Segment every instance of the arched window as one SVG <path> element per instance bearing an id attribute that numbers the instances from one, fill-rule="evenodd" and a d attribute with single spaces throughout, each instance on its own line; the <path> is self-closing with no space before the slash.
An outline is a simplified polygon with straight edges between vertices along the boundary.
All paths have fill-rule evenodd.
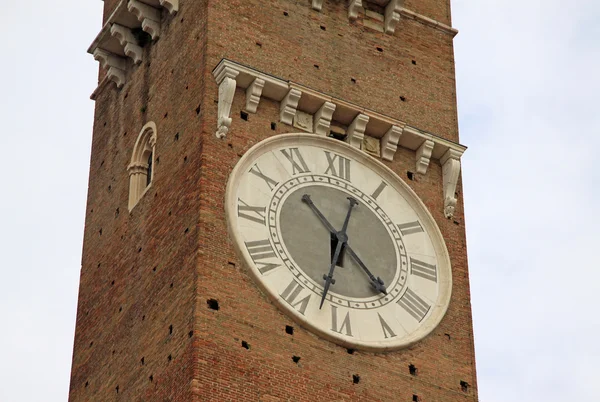
<path id="1" fill-rule="evenodd" d="M 128 171 L 130 180 L 129 203 L 129 210 L 131 211 L 145 192 L 151 185 L 154 174 L 154 167 L 155 149 L 157 134 L 156 124 L 153 122 L 148 122 L 142 129 L 137 139 L 134 147 L 130 165 L 128 167 Z"/>

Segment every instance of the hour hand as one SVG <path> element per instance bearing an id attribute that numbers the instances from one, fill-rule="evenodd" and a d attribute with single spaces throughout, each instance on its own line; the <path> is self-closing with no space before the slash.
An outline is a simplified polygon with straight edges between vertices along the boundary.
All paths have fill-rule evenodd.
<path id="1" fill-rule="evenodd" d="M 325 217 L 316 206 L 312 200 L 309 194 L 304 194 L 302 197 L 302 201 L 308 205 L 311 209 L 317 216 L 324 225 L 330 232 L 335 234 L 337 232 L 327 219 Z"/>
<path id="2" fill-rule="evenodd" d="M 383 280 L 379 277 L 375 277 L 361 260 L 350 246 L 349 244 L 346 244 L 346 251 L 358 264 L 365 272 L 368 276 L 370 280 L 371 284 L 377 291 L 387 295 L 387 291 L 384 284 Z"/>

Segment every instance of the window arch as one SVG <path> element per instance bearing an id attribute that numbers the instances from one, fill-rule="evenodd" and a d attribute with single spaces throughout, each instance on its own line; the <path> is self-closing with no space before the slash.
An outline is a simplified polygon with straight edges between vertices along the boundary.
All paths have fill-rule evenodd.
<path id="1" fill-rule="evenodd" d="M 128 167 L 130 183 L 129 190 L 129 210 L 131 211 L 145 192 L 151 185 L 154 174 L 155 149 L 157 136 L 156 124 L 153 122 L 148 122 L 142 129 L 136 141 L 133 151 L 131 162 Z"/>

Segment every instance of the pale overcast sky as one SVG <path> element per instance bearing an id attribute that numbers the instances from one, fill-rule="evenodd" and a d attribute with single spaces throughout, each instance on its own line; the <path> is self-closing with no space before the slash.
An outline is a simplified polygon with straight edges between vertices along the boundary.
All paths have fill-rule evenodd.
<path id="1" fill-rule="evenodd" d="M 600 148 L 600 3 L 596 0 L 522 0 L 517 3 L 497 0 L 453 0 L 453 26 L 461 31 L 455 40 L 461 137 L 461 142 L 470 148 L 462 159 L 479 392 L 481 402 L 532 402 L 600 401 L 600 356 L 598 298 L 600 292 L 599 231 L 600 171 L 596 165 Z M 0 123 L 1 174 L 0 269 L 0 401 L 66 401 L 68 393 L 78 287 L 94 106 L 89 96 L 96 86 L 97 64 L 85 51 L 100 29 L 103 2 L 75 0 L 41 1 L 4 1 L 0 29 Z"/>

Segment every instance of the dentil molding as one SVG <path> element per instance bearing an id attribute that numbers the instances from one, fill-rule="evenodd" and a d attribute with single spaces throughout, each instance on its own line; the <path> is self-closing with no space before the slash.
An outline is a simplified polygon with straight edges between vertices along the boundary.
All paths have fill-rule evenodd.
<path id="1" fill-rule="evenodd" d="M 460 173 L 460 158 L 465 151 L 466 147 L 411 126 L 402 121 L 325 94 L 293 82 L 283 80 L 224 58 L 212 72 L 219 87 L 219 99 L 216 136 L 224 139 L 231 129 L 232 120 L 230 116 L 236 86 L 246 91 L 246 112 L 256 113 L 262 97 L 275 101 L 280 102 L 280 122 L 292 126 L 295 118 L 300 114 L 312 117 L 312 124 L 306 127 L 309 132 L 312 126 L 313 133 L 324 136 L 328 135 L 332 120 L 346 127 L 346 141 L 356 148 L 363 149 L 366 142 L 364 138 L 369 137 L 369 143 L 379 141 L 379 153 L 384 160 L 393 161 L 399 146 L 415 152 L 416 165 L 415 169 L 418 174 L 426 174 L 432 159 L 438 160 L 443 168 L 444 213 L 449 219 L 453 216 L 456 203 L 455 193 Z"/>

